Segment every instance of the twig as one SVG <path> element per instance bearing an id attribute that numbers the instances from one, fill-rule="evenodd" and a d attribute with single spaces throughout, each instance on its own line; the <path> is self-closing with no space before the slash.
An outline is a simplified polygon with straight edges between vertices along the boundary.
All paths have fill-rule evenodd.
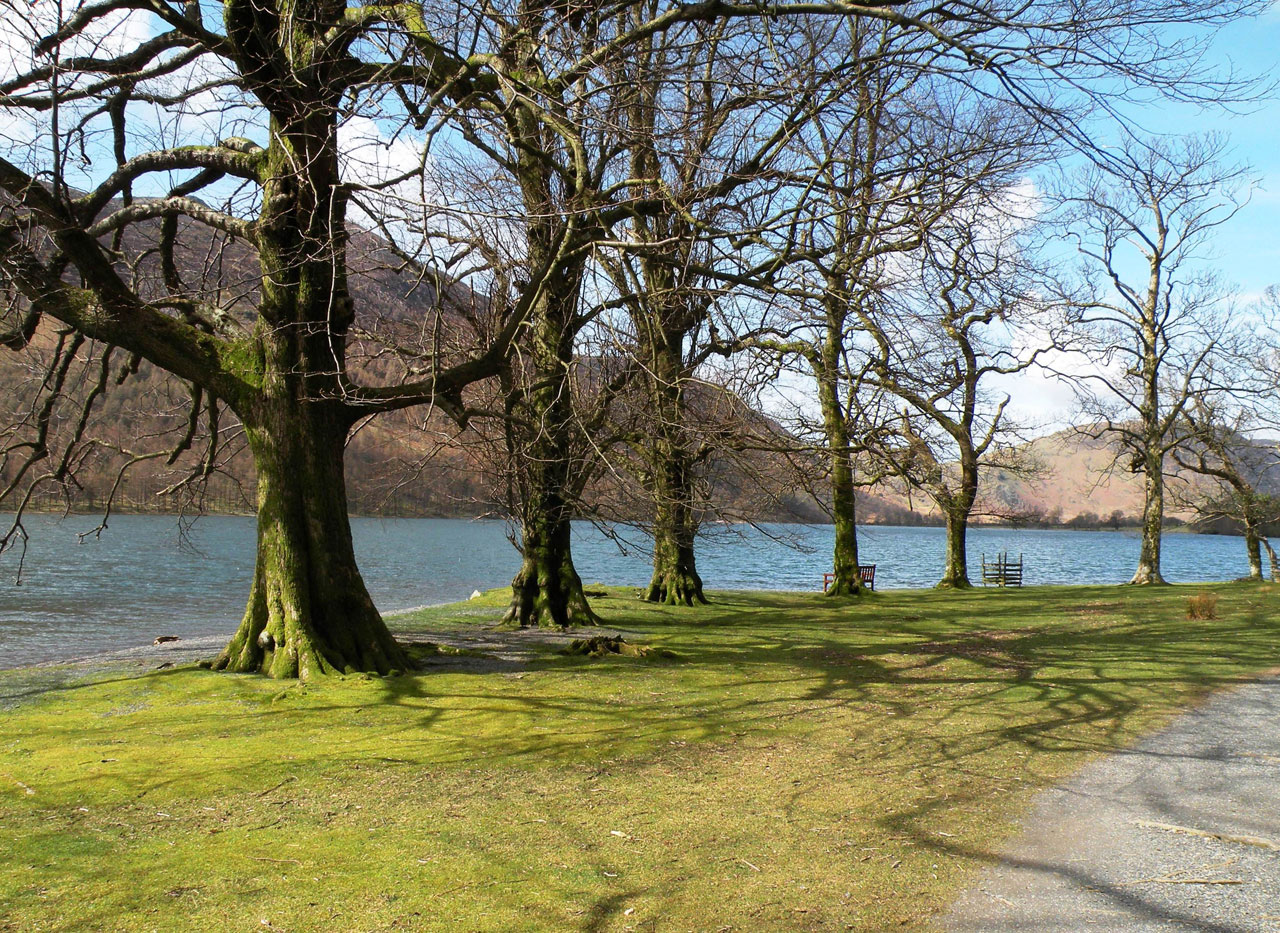
<path id="1" fill-rule="evenodd" d="M 1182 834 L 1257 847 L 1274 851 L 1280 851 L 1280 843 L 1260 837 L 1228 834 L 1145 820 L 1133 820 L 1131 825 Z"/>
<path id="2" fill-rule="evenodd" d="M 295 859 L 282 859 L 266 857 L 260 857 L 246 856 L 251 860 L 261 861 L 275 863 L 286 863 L 298 865 L 300 866 L 302 863 Z"/>
<path id="3" fill-rule="evenodd" d="M 496 880 L 484 882 L 473 882 L 460 884 L 450 888 L 432 894 L 429 899 L 434 899 L 462 890 L 475 887 L 491 887 L 495 886 L 515 884 L 526 879 L 527 875 L 508 880 Z"/>
<path id="4" fill-rule="evenodd" d="M 269 794 L 292 782 L 295 782 L 299 779 L 293 775 L 289 775 L 287 778 L 276 785 L 260 792 L 256 796 L 260 798 Z"/>
<path id="5" fill-rule="evenodd" d="M 1124 886 L 1144 884 L 1177 884 L 1200 885 L 1240 885 L 1252 883 L 1246 880 L 1234 879 L 1202 879 L 1198 878 L 1182 879 L 1165 876 L 1118 883 L 1118 886 Z"/>

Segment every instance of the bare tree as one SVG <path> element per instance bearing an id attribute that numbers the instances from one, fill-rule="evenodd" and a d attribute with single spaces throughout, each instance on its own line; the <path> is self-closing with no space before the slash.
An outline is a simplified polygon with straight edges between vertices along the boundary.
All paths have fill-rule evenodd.
<path id="1" fill-rule="evenodd" d="M 1223 389 L 1197 397 L 1182 411 L 1181 444 L 1170 452 L 1175 464 L 1208 483 L 1188 483 L 1174 490 L 1175 501 L 1192 509 L 1203 523 L 1225 521 L 1242 531 L 1249 569 L 1249 580 L 1263 580 L 1262 550 L 1267 552 L 1272 580 L 1280 581 L 1280 561 L 1268 540 L 1267 529 L 1280 521 L 1280 497 L 1267 489 L 1275 489 L 1280 471 L 1280 445 L 1263 432 L 1275 427 L 1274 420 L 1261 418 L 1258 410 L 1248 403 L 1245 393 Z"/>
<path id="2" fill-rule="evenodd" d="M 1078 192 L 1063 199 L 1070 236 L 1081 254 L 1084 289 L 1077 297 L 1077 324 L 1087 336 L 1086 350 L 1093 367 L 1080 377 L 1082 407 L 1091 425 L 1083 430 L 1091 436 L 1112 438 L 1132 471 L 1145 476 L 1141 552 L 1132 584 L 1163 583 L 1160 560 L 1165 501 L 1165 460 L 1181 442 L 1185 413 L 1214 385 L 1215 357 L 1229 349 L 1230 326 L 1225 289 L 1203 260 L 1208 238 L 1237 212 L 1246 178 L 1243 168 L 1224 165 L 1225 142 L 1214 135 L 1169 140 L 1132 140 L 1111 155 L 1107 167 L 1094 166 L 1078 179 Z"/>
<path id="3" fill-rule="evenodd" d="M 882 292 L 879 302 L 859 309 L 862 330 L 871 341 L 859 391 L 870 389 L 876 407 L 889 395 L 904 405 L 896 419 L 859 418 L 864 426 L 861 442 L 878 477 L 893 477 L 929 496 L 944 516 L 947 530 L 946 566 L 939 587 L 969 587 L 966 550 L 967 527 L 978 499 L 982 474 L 992 469 L 1024 471 L 1014 446 L 1023 438 L 1007 412 L 1010 396 L 991 386 L 993 379 L 1025 372 L 1060 341 L 1030 243 L 1029 205 L 1018 204 L 1015 190 L 995 188 L 984 197 L 976 195 L 931 228 L 900 286 Z"/>
<path id="4" fill-rule="evenodd" d="M 575 418 L 567 380 L 586 307 L 581 291 L 586 260 L 615 223 L 652 209 L 653 199 L 632 195 L 627 174 L 606 171 L 621 158 L 609 63 L 679 24 L 742 18 L 760 23 L 758 48 L 767 48 L 771 23 L 857 16 L 874 18 L 934 49 L 930 67 L 987 94 L 1013 95 L 1046 122 L 1070 133 L 1061 91 L 1046 91 L 1050 76 L 1082 90 L 1135 83 L 1181 97 L 1213 98 L 1233 90 L 1182 68 L 1201 36 L 1164 43 L 1162 25 L 1219 25 L 1264 4 L 1141 0 L 1119 14 L 1106 2 L 916 6 L 894 2 L 746 5 L 650 0 L 626 18 L 615 9 L 520 0 L 500 6 L 312 0 L 225 0 L 218 22 L 198 0 L 63 0 L 3 3 L 5 40 L 17 65 L 0 80 L 0 105 L 15 125 L 0 159 L 0 274 L 14 299 L 1 344 L 28 347 L 43 322 L 149 362 L 193 385 L 239 419 L 257 468 L 259 517 L 258 560 L 246 617 L 215 666 L 289 677 L 350 668 L 387 671 L 405 663 L 361 581 L 352 551 L 342 470 L 343 445 L 355 424 L 372 415 L 432 404 L 466 420 L 468 387 L 499 372 L 517 332 L 533 379 L 518 400 L 531 479 L 510 617 L 528 625 L 591 619 L 569 551 L 566 461 Z M 444 268 L 485 295 L 498 273 L 466 264 L 477 248 L 474 219 L 484 216 L 502 253 L 519 256 L 522 274 L 509 276 L 511 301 L 485 304 L 502 318 L 487 346 L 462 347 L 443 310 L 417 330 L 427 345 L 389 379 L 361 379 L 348 360 L 356 311 L 351 285 L 349 212 L 379 224 L 425 280 Z M 248 285 L 231 294 L 217 276 L 189 283 L 176 261 L 184 241 L 199 227 L 252 256 Z M 364 159 L 342 140 L 359 131 L 374 138 L 373 150 L 408 152 L 403 164 Z M 467 171 L 494 187 L 460 186 L 440 169 Z M 129 235 L 148 225 L 156 229 L 154 249 Z"/>
<path id="5" fill-rule="evenodd" d="M 866 422 L 872 406 L 864 395 L 869 388 L 898 389 L 939 415 L 969 381 L 975 388 L 987 370 L 955 376 L 905 361 L 927 339 L 973 340 L 978 329 L 1009 309 L 1007 300 L 992 308 L 961 307 L 980 286 L 960 266 L 975 263 L 974 203 L 995 207 L 1003 190 L 1020 179 L 1040 138 L 1034 122 L 1015 111 L 993 105 L 933 74 L 929 53 L 872 20 L 852 26 L 858 64 L 848 69 L 850 85 L 843 110 L 826 115 L 810 133 L 811 172 L 795 218 L 805 250 L 791 253 L 781 286 L 789 313 L 775 316 L 775 336 L 752 341 L 754 346 L 795 361 L 814 379 L 820 424 L 800 426 L 820 438 L 830 468 L 832 516 L 835 527 L 834 582 L 827 592 L 842 596 L 860 592 L 854 491 L 862 475 L 884 472 L 856 462 L 870 440 L 884 437 L 888 421 Z M 940 258 L 943 240 L 968 230 L 968 244 L 950 255 L 951 282 L 936 274 L 933 281 L 956 306 L 942 313 L 928 337 L 914 335 L 922 316 L 903 317 L 885 296 L 931 266 L 919 257 Z M 984 359 L 982 366 L 1010 369 L 1017 363 Z M 974 424 L 960 419 L 951 428 L 972 434 Z"/>
<path id="6" fill-rule="evenodd" d="M 714 398 L 727 390 L 705 372 L 708 358 L 724 351 L 711 316 L 716 305 L 734 286 L 720 277 L 741 277 L 743 262 L 734 244 L 751 240 L 760 222 L 751 202 L 768 201 L 789 143 L 835 97 L 826 75 L 813 69 L 787 68 L 780 73 L 777 64 L 743 52 L 756 49 L 751 23 L 736 21 L 699 25 L 642 43 L 620 67 L 618 80 L 630 89 L 622 118 L 633 137 L 629 147 L 632 188 L 654 206 L 619 226 L 611 249 L 599 255 L 613 286 L 613 300 L 625 313 L 625 321 L 616 323 L 619 340 L 635 361 L 637 394 L 628 409 L 632 424 L 627 437 L 634 472 L 650 497 L 654 571 L 645 595 L 649 601 L 688 606 L 705 600 L 694 547 L 702 516 L 717 506 L 706 497 L 709 459 L 727 454 L 737 429 L 751 430 L 745 421 L 734 418 L 735 406 Z"/>
<path id="7" fill-rule="evenodd" d="M 4 81 L 0 106 L 29 137 L 9 139 L 0 162 L 0 276 L 14 301 L 8 312 L 16 326 L 3 342 L 16 349 L 28 347 L 46 323 L 76 341 L 93 340 L 168 371 L 192 385 L 193 418 L 210 398 L 239 418 L 257 469 L 259 554 L 244 621 L 214 666 L 294 678 L 350 669 L 385 672 L 405 666 L 405 655 L 386 629 L 362 582 L 352 548 L 342 467 L 344 442 L 356 421 L 377 413 L 427 403 L 458 410 L 465 386 L 495 372 L 520 321 L 517 313 L 492 344 L 455 359 L 441 352 L 415 377 L 384 384 L 359 382 L 346 364 L 355 309 L 349 285 L 347 208 L 359 191 L 375 193 L 393 180 L 386 173 L 365 180 L 345 162 L 340 137 L 350 120 L 375 111 L 378 94 L 391 91 L 462 97 L 473 92 L 459 63 L 414 40 L 416 21 L 405 7 L 229 0 L 215 24 L 197 2 L 5 4 L 4 25 L 18 65 Z M 196 250 L 221 238 L 249 257 L 251 284 L 241 293 L 222 280 L 190 281 L 176 261 L 194 236 Z M 34 461 L 47 453 L 38 443 L 27 452 Z"/>
<path id="8" fill-rule="evenodd" d="M 592 620 L 570 555 L 568 477 L 574 416 L 569 380 L 575 341 L 598 305 L 583 298 L 588 258 L 623 220 L 658 213 L 671 201 L 620 167 L 632 138 L 617 119 L 626 89 L 616 86 L 614 64 L 636 53 L 651 39 L 688 25 L 746 18 L 755 29 L 740 54 L 785 63 L 797 60 L 792 38 L 814 23 L 876 22 L 919 52 L 921 71 L 967 88 L 974 96 L 1012 100 L 1041 124 L 1083 142 L 1074 120 L 1085 103 L 1105 109 L 1127 85 L 1194 100 L 1230 98 L 1239 88 L 1189 68 L 1207 35 L 1188 31 L 1176 42 L 1160 32 L 1165 25 L 1215 27 L 1262 6 L 1259 0 L 1228 5 L 1145 0 L 1119 14 L 1106 3 L 1065 10 L 1054 2 L 1007 8 L 991 4 L 921 7 L 896 2 L 747 5 L 651 0 L 610 8 L 555 7 L 531 0 L 495 7 L 424 11 L 429 41 L 470 90 L 444 117 L 465 141 L 479 181 L 497 180 L 515 194 L 505 208 L 529 272 L 510 280 L 525 283 L 531 314 L 524 347 L 534 379 L 520 400 L 519 422 L 533 427 L 523 458 L 530 470 L 521 545 L 525 562 L 515 580 L 509 619 L 527 625 Z M 857 53 L 831 61 L 833 76 L 864 65 Z"/>
<path id="9" fill-rule="evenodd" d="M 549 18 L 539 3 L 525 2 L 510 19 L 495 15 L 484 22 L 495 31 L 494 62 L 502 76 L 501 106 L 456 107 L 450 118 L 461 138 L 450 163 L 472 179 L 472 199 L 452 212 L 448 225 L 463 234 L 438 233 L 490 257 L 491 267 L 521 296 L 532 295 L 502 415 L 512 463 L 516 466 L 522 566 L 514 581 L 508 620 L 526 627 L 594 622 L 572 559 L 570 521 L 581 506 L 580 495 L 602 453 L 590 419 L 576 409 L 575 384 L 597 383 L 607 398 L 623 384 L 578 377 L 599 367 L 584 349 L 594 326 L 611 309 L 660 314 L 634 329 L 640 348 L 632 374 L 646 381 L 663 422 L 675 433 L 658 433 L 666 451 L 650 476 L 654 482 L 682 488 L 663 490 L 657 553 L 684 565 L 682 584 L 658 587 L 683 602 L 701 588 L 689 574 L 694 524 L 685 504 L 694 455 L 679 436 L 683 382 L 696 363 L 683 359 L 685 338 L 705 316 L 706 295 L 696 295 L 676 277 L 708 235 L 697 215 L 751 181 L 814 110 L 810 97 L 761 65 L 744 85 L 732 71 L 759 57 L 760 38 L 742 22 L 752 11 L 641 2 L 606 10 Z M 751 110 L 752 117 L 729 145 L 720 135 L 735 112 Z M 506 234 L 485 239 L 492 215 L 502 216 Z M 641 277 L 629 278 L 640 267 L 619 256 L 643 255 Z"/>

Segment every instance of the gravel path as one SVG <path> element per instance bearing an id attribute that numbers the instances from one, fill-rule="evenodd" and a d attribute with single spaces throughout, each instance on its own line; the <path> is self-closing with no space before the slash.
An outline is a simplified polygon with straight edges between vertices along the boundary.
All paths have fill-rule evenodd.
<path id="1" fill-rule="evenodd" d="M 1218 695 L 1135 747 L 1090 764 L 1065 784 L 1042 794 L 1003 859 L 941 919 L 940 927 L 952 933 L 1065 933 L 1069 931 L 1210 931 L 1216 933 L 1280 930 L 1280 679 L 1271 679 Z"/>

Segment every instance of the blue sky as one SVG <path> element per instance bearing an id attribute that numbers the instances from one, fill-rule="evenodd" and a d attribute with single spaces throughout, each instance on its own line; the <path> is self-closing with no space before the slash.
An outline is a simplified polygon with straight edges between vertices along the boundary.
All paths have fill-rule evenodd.
<path id="1" fill-rule="evenodd" d="M 1218 269 L 1226 283 L 1238 289 L 1238 307 L 1245 307 L 1272 285 L 1280 285 L 1280 0 L 1275 1 L 1266 15 L 1230 26 L 1216 37 L 1207 65 L 1256 77 L 1262 85 L 1273 83 L 1279 85 L 1249 104 L 1221 108 L 1163 104 L 1131 109 L 1125 114 L 1142 131 L 1173 134 L 1215 131 L 1228 135 L 1233 160 L 1249 166 L 1256 185 L 1249 200 L 1229 223 L 1219 228 L 1204 253 L 1206 263 Z M 1068 426 L 1079 419 L 1071 386 L 1032 370 L 1001 381 L 1001 389 L 1013 395 L 1010 413 L 1034 435 Z M 1099 137 L 1104 140 L 1110 134 L 1100 127 Z"/>
<path id="2" fill-rule="evenodd" d="M 1280 284 L 1280 88 L 1274 88 L 1268 97 L 1248 106 L 1246 113 L 1231 114 L 1199 111 L 1190 107 L 1170 107 L 1137 115 L 1144 126 L 1157 132 L 1182 132 L 1214 129 L 1228 133 L 1237 159 L 1251 166 L 1259 185 L 1248 204 L 1215 238 L 1213 259 L 1224 275 L 1248 296 L 1258 295 L 1270 284 Z M 1273 5 L 1269 13 L 1259 18 L 1234 25 L 1219 35 L 1213 49 L 1213 60 L 1261 77 L 1265 81 L 1280 81 L 1280 5 Z"/>

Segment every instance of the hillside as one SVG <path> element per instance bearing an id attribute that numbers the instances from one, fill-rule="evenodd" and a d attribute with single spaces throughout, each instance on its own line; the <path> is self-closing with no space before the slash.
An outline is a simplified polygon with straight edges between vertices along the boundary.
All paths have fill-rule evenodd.
<path id="1" fill-rule="evenodd" d="M 1116 513 L 1132 518 L 1141 514 L 1144 496 L 1142 475 L 1131 472 L 1123 458 L 1116 463 L 1113 447 L 1105 440 L 1094 439 L 1076 429 L 1068 429 L 1029 442 L 1020 451 L 1036 468 L 1035 475 L 1024 477 L 997 470 L 986 477 L 982 508 L 992 516 L 1045 522 L 1049 524 L 1074 523 L 1087 525 L 1103 522 Z M 1168 465 L 1166 517 L 1190 522 L 1197 516 L 1183 503 L 1208 488 L 1209 481 L 1169 461 Z M 1274 442 L 1256 443 L 1258 468 L 1253 478 L 1260 490 L 1280 495 L 1280 471 L 1263 467 L 1273 461 Z"/>
<path id="2" fill-rule="evenodd" d="M 0 421 L 10 438 L 0 446 L 0 491 L 20 473 L 43 420 L 48 420 L 48 454 L 34 465 L 26 481 L 67 462 L 74 466 L 64 483 L 44 483 L 37 506 L 99 508 L 113 492 L 116 507 L 131 510 L 199 507 L 222 512 L 251 510 L 254 497 L 253 466 L 237 423 L 223 411 L 212 473 L 201 490 L 172 490 L 198 467 L 207 450 L 207 413 L 201 413 L 198 431 L 184 447 L 192 395 L 180 381 L 90 342 L 76 348 L 71 366 L 53 366 L 69 345 L 55 328 L 46 327 L 23 353 L 0 350 Z M 346 458 L 349 503 L 353 511 L 370 514 L 460 517 L 501 513 L 506 488 L 499 431 L 481 418 L 464 431 L 440 412 L 428 408 L 389 414 L 359 426 L 349 441 Z M 353 375 L 364 384 L 393 384 L 411 375 L 432 352 L 458 355 L 482 343 L 489 317 L 487 298 L 456 282 L 446 283 L 400 258 L 373 233 L 352 228 L 348 283 L 357 317 L 346 360 Z M 757 452 L 710 458 L 708 498 L 724 508 L 724 517 L 751 520 L 822 521 L 822 512 L 812 497 L 796 491 L 784 459 Z M 249 324 L 258 290 L 256 259 L 247 245 L 223 241 L 192 222 L 181 220 L 174 260 L 186 288 Z M 132 270 L 142 294 L 159 290 L 158 221 L 129 228 L 120 251 L 138 258 Z M 735 400 L 725 405 L 710 391 L 692 401 L 694 422 L 721 427 L 732 418 L 747 418 L 763 434 L 781 430 Z M 589 489 L 587 502 L 609 517 L 634 518 L 645 512 L 635 488 L 617 490 L 599 482 Z M 84 402 L 101 380 L 105 391 L 96 400 L 83 444 L 69 448 Z M 44 390 L 56 378 L 66 383 L 65 402 L 45 411 Z M 495 387 L 480 384 L 470 394 L 491 410 L 502 409 Z M 13 508 L 26 484 L 24 480 L 0 508 Z M 168 451 L 180 451 L 171 464 Z"/>
<path id="3" fill-rule="evenodd" d="M 989 474 L 983 496 L 984 508 L 994 514 L 1037 516 L 1065 521 L 1090 513 L 1103 519 L 1116 511 L 1130 517 L 1141 513 L 1143 501 L 1143 476 L 1128 471 L 1123 464 L 1116 464 L 1113 447 L 1107 441 L 1090 438 L 1070 428 L 1023 444 L 1020 453 L 1036 468 L 1033 475 L 1020 477 L 1000 470 Z"/>
<path id="4" fill-rule="evenodd" d="M 235 424 L 224 416 L 220 424 L 220 448 L 206 492 L 200 499 L 158 494 L 189 474 L 203 453 L 201 436 L 171 466 L 163 456 L 140 461 L 119 481 L 119 468 L 130 459 L 177 446 L 187 426 L 191 395 L 181 383 L 144 365 L 134 367 L 118 352 L 108 364 L 107 391 L 96 405 L 89 447 L 75 454 L 74 482 L 46 489 L 45 505 L 100 506 L 118 481 L 117 505 L 132 509 L 171 509 L 196 506 L 222 511 L 251 509 L 254 469 Z M 437 411 L 405 411 L 360 426 L 347 448 L 350 507 L 361 514 L 466 517 L 500 513 L 505 483 L 494 431 L 479 423 L 464 432 Z M 479 342 L 487 315 L 487 299 L 456 283 L 445 284 L 402 261 L 374 234 L 353 228 L 350 287 L 357 315 L 357 337 L 350 348 L 349 363 L 362 382 L 386 384 L 403 378 L 414 358 L 399 350 L 432 341 L 455 353 Z M 1037 468 L 1028 477 L 998 470 L 986 474 L 975 520 L 1094 524 L 1137 516 L 1142 508 L 1142 478 L 1115 464 L 1108 445 L 1071 429 L 1031 441 L 1019 453 Z M 707 518 L 820 522 L 826 520 L 821 466 L 806 455 L 772 453 L 769 448 L 790 445 L 784 428 L 725 393 L 705 389 L 691 394 L 692 419 L 708 437 L 744 429 L 758 440 L 735 453 L 725 449 L 707 463 L 707 498 L 719 508 Z M 256 296 L 256 261 L 244 244 L 220 242 L 186 222 L 176 256 L 184 283 L 248 319 Z M 40 333 L 30 353 L 0 352 L 0 417 L 10 426 L 39 420 L 38 387 L 60 341 L 53 330 Z M 65 454 L 61 446 L 79 418 L 79 402 L 100 377 L 101 349 L 86 345 L 66 375 L 70 402 L 50 414 L 51 452 L 38 468 L 49 469 Z M 858 509 L 862 523 L 910 524 L 935 523 L 939 518 L 928 499 L 884 485 L 861 490 Z M 587 509 L 608 518 L 642 518 L 648 509 L 627 470 L 605 470 L 587 492 Z M 159 281 L 155 248 L 156 227 L 142 226 L 131 231 L 124 252 L 145 257 L 138 265 L 142 281 Z M 22 449 L 9 449 L 0 464 L 0 483 L 11 481 L 22 460 Z M 1190 518 L 1173 497 L 1168 514 L 1175 518 Z M 1280 477 L 1272 474 L 1269 487 L 1280 494 Z M 1173 489 L 1184 488 L 1188 479 L 1174 478 Z"/>

